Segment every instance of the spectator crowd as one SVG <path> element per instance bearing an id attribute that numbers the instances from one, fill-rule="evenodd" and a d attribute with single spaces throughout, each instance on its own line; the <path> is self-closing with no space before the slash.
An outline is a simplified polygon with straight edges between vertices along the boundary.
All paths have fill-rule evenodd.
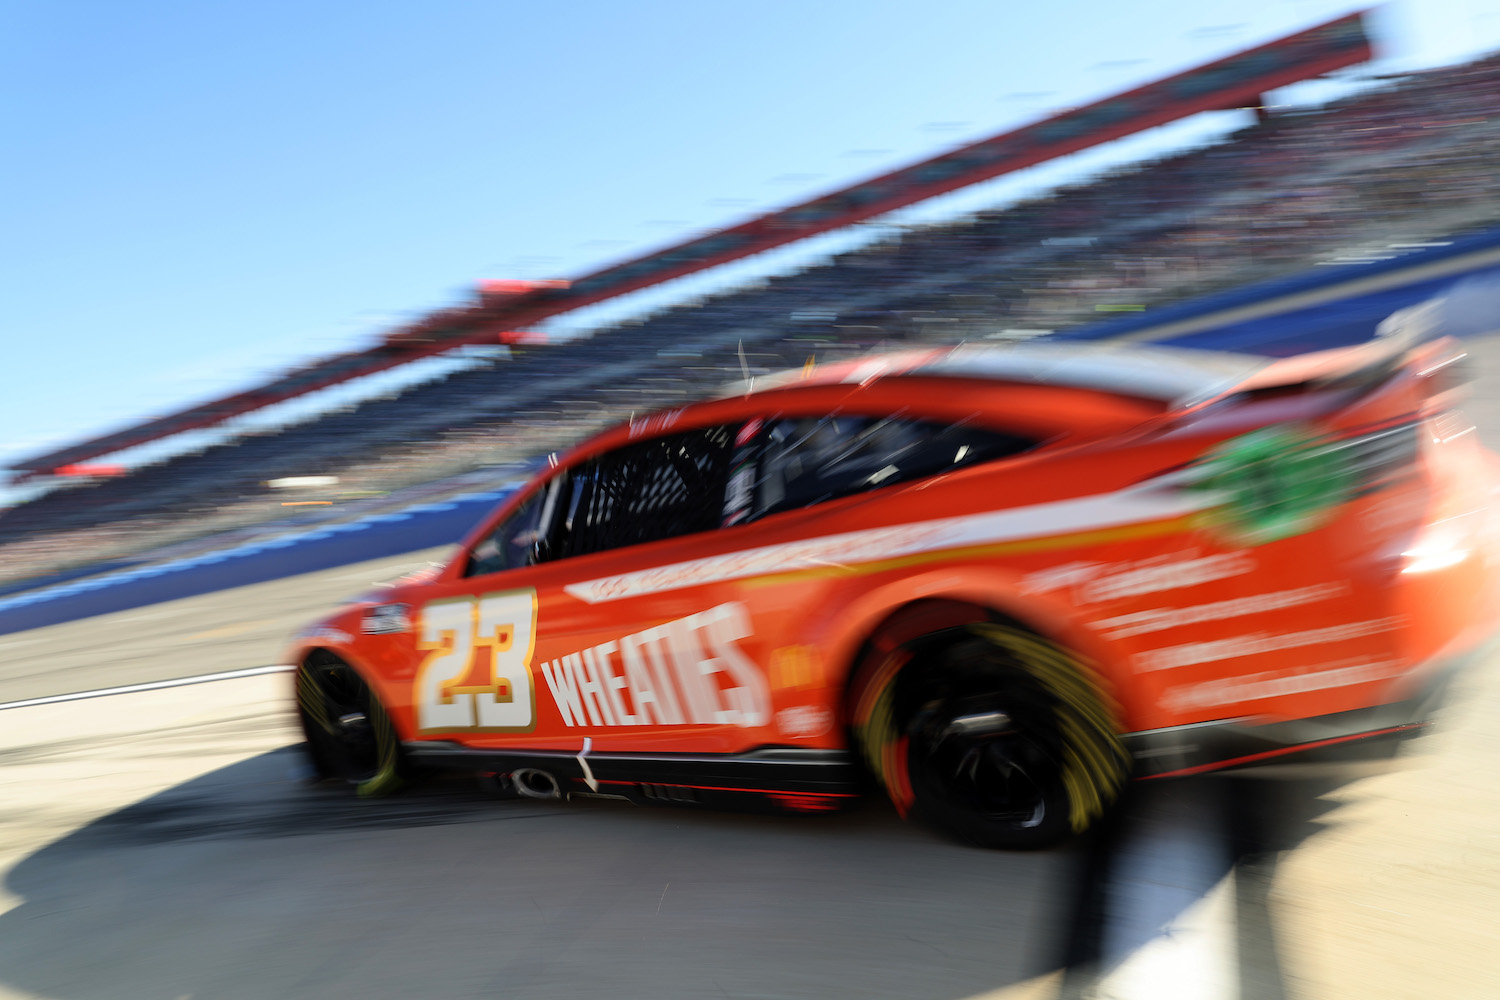
<path id="1" fill-rule="evenodd" d="M 1117 310 L 1143 310 L 1211 291 L 1296 271 L 1393 242 L 1421 242 L 1500 223 L 1500 56 L 1411 76 L 1321 108 L 1274 111 L 1227 139 L 962 219 L 904 230 L 810 268 L 679 305 L 565 343 L 526 346 L 405 390 L 280 428 L 243 435 L 103 481 L 65 485 L 0 513 L 0 582 L 284 516 L 294 495 L 271 492 L 266 481 L 291 476 L 337 475 L 340 495 L 394 490 L 559 449 L 588 432 L 638 412 L 706 394 L 734 378 L 868 351 L 879 345 L 1042 334 L 1096 322 Z"/>

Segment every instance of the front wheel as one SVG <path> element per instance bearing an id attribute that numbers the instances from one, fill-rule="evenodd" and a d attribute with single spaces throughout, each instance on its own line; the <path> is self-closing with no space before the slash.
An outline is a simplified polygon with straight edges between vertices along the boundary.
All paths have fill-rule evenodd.
<path id="1" fill-rule="evenodd" d="M 345 781 L 362 797 L 382 796 L 398 790 L 404 782 L 405 759 L 395 727 L 375 693 L 353 667 L 329 653 L 316 653 L 297 670 L 297 690 L 299 714 L 315 768 L 322 777 Z"/>

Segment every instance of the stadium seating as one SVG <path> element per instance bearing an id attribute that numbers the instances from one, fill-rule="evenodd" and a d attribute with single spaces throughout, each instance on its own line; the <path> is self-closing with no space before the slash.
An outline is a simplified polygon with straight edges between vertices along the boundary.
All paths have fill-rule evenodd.
<path id="1" fill-rule="evenodd" d="M 942 224 L 907 228 L 810 268 L 657 312 L 565 343 L 514 348 L 511 357 L 483 360 L 391 395 L 147 465 L 117 479 L 62 485 L 37 499 L 0 512 L 1 579 L 116 554 L 150 543 L 285 515 L 266 481 L 288 476 L 336 474 L 344 491 L 382 491 L 551 450 L 622 416 L 712 391 L 750 367 L 751 374 L 864 351 L 887 343 L 948 341 L 1073 328 L 1116 310 L 1137 309 L 1308 267 L 1328 255 L 1379 241 L 1431 239 L 1500 221 L 1500 177 L 1490 165 L 1500 153 L 1500 120 L 1488 117 L 1500 101 L 1500 56 L 1424 73 L 1319 109 L 1278 112 L 1222 142 L 1131 167 L 1034 199 Z"/>

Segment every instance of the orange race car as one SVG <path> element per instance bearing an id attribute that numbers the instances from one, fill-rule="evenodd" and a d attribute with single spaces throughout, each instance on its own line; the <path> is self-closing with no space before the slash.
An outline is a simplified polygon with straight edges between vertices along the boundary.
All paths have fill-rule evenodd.
<path id="1" fill-rule="evenodd" d="M 1039 847 L 1086 828 L 1107 811 L 1127 779 L 1182 775 L 1418 729 L 1453 665 L 1477 649 L 1494 615 L 1491 457 L 1452 406 L 1462 355 L 1453 344 L 1387 335 L 1368 345 L 1286 360 L 1144 347 L 964 347 L 886 355 L 758 380 L 723 397 L 637 419 L 593 438 L 550 465 L 472 532 L 446 568 L 398 583 L 308 629 L 293 651 L 299 709 L 315 765 L 370 795 L 393 789 L 410 768 L 457 767 L 485 774 L 501 792 L 535 797 L 586 794 L 715 806 L 751 800 L 803 811 L 829 810 L 878 783 L 900 809 L 983 846 Z"/>

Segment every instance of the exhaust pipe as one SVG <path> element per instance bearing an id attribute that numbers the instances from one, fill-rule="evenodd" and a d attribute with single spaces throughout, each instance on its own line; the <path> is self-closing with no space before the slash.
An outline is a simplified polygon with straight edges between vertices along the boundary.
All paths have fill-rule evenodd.
<path id="1" fill-rule="evenodd" d="M 523 797 L 538 799 L 557 799 L 563 796 L 558 780 L 549 772 L 531 768 L 523 768 L 512 772 L 510 777 L 516 793 Z"/>

